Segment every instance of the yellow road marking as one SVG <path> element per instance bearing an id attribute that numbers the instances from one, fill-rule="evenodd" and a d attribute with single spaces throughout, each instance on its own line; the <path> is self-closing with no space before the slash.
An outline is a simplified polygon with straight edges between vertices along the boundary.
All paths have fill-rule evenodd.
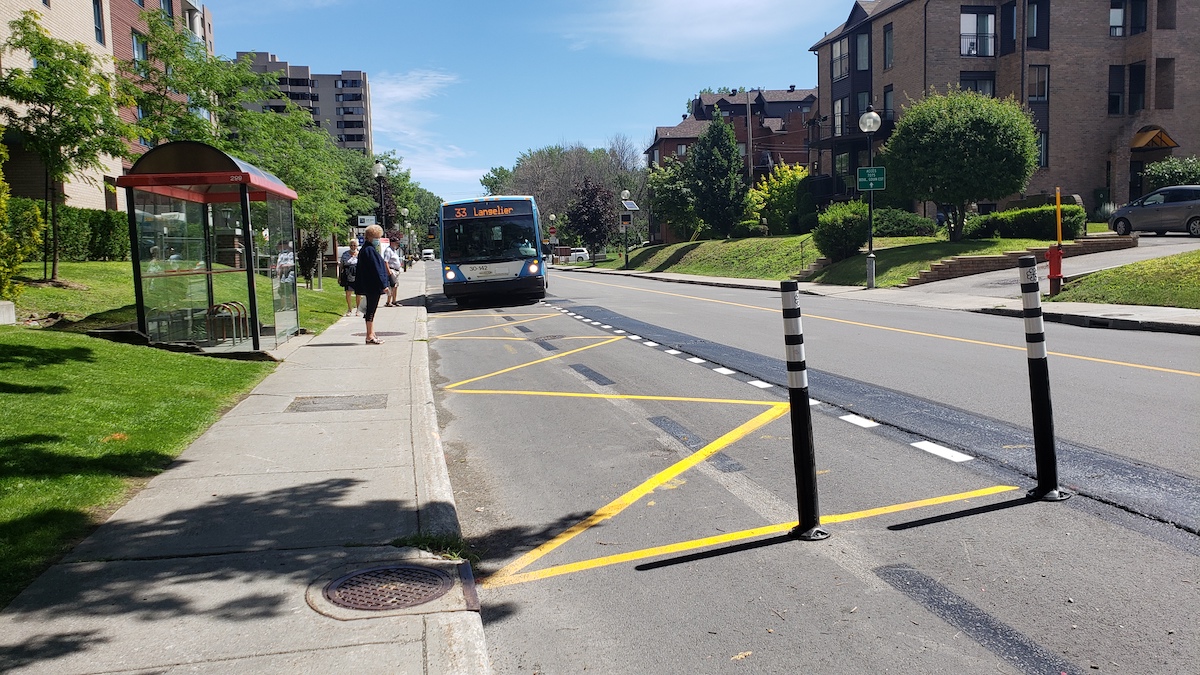
<path id="1" fill-rule="evenodd" d="M 642 400 L 709 403 L 772 406 L 780 404 L 767 401 L 755 400 L 720 399 L 657 395 L 607 394 L 603 393 L 583 392 L 528 391 L 514 390 L 477 390 L 455 389 L 453 393 L 471 394 L 517 395 L 530 396 L 631 400 Z"/>
<path id="2" fill-rule="evenodd" d="M 540 359 L 465 380 L 446 386 L 445 389 L 449 390 L 464 384 L 474 382 L 541 363 L 564 357 L 569 355 L 622 340 L 625 339 L 622 337 L 608 338 L 601 342 Z"/>
<path id="3" fill-rule="evenodd" d="M 547 314 L 545 315 L 538 315 L 533 318 L 516 321 L 497 323 L 487 326 L 455 332 L 437 336 L 431 336 L 431 339 L 442 339 L 447 337 L 480 331 L 493 329 L 504 326 L 511 326 L 554 317 L 560 315 L 556 314 Z"/>
<path id="4" fill-rule="evenodd" d="M 809 318 L 923 337 L 953 341 L 968 344 L 1013 350 L 1025 351 L 1026 347 L 984 341 L 860 322 L 812 314 L 804 314 L 804 318 Z M 1049 355 L 1058 357 L 1159 372 L 1189 376 L 1200 377 L 1200 372 L 1189 371 L 1058 352 L 1048 351 Z M 645 289 L 589 280 L 571 278 L 579 282 L 650 293 L 771 312 L 780 312 L 780 308 L 771 308 L 650 289 Z"/>
<path id="5" fill-rule="evenodd" d="M 617 564 L 740 541 L 789 531 L 798 525 L 798 521 L 755 528 L 661 546 L 654 547 L 557 566 L 531 572 L 520 573 L 521 566 L 506 573 L 515 563 L 482 580 L 480 585 L 486 588 L 494 588 Z M 999 485 L 983 489 L 854 512 L 822 517 L 821 524 L 844 522 L 934 505 L 980 497 L 1016 490 L 1016 486 Z"/>
<path id="6" fill-rule="evenodd" d="M 508 341 L 523 341 L 532 342 L 543 341 L 545 338 L 534 338 L 518 336 L 462 336 L 457 335 L 450 337 L 443 337 L 438 339 L 455 340 Z M 557 336 L 552 338 L 552 341 L 565 340 L 604 340 L 613 337 L 606 335 L 593 335 L 589 336 Z"/>
<path id="7" fill-rule="evenodd" d="M 595 512 L 590 516 L 534 549 L 524 554 L 489 578 L 502 578 L 518 572 L 593 526 L 613 517 L 658 487 L 750 433 L 785 414 L 788 410 L 788 403 L 771 404 L 771 408 L 720 437 L 694 453 L 656 474 Z"/>

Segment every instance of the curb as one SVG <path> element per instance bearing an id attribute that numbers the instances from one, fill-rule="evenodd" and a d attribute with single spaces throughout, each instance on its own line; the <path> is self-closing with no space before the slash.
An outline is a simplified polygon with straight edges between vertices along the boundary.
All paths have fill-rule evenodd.
<path id="1" fill-rule="evenodd" d="M 1103 317 L 1098 317 L 1074 314 L 1056 313 L 1043 308 L 1043 317 L 1046 321 L 1082 327 L 1116 330 L 1130 330 L 1190 335 L 1200 335 L 1200 325 Z M 1000 308 L 981 308 L 972 310 L 977 313 L 1017 318 L 1023 317 L 1022 311 L 1018 309 Z"/>

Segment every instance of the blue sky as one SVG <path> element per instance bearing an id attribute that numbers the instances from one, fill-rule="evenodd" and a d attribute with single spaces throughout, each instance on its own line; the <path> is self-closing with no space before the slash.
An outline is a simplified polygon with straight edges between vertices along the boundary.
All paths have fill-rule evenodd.
<path id="1" fill-rule="evenodd" d="M 367 71 L 371 89 L 375 152 L 395 150 L 418 183 L 446 200 L 482 195 L 479 178 L 493 166 L 512 167 L 519 153 L 557 143 L 604 147 L 614 135 L 625 135 L 644 150 L 656 127 L 677 124 L 688 100 L 704 87 L 815 88 L 817 58 L 807 49 L 848 16 L 854 0 L 601 0 L 590 2 L 443 0 L 204 0 L 213 14 L 216 53 L 231 57 L 238 51 L 272 52 L 277 58 L 324 74 L 353 68 Z"/>

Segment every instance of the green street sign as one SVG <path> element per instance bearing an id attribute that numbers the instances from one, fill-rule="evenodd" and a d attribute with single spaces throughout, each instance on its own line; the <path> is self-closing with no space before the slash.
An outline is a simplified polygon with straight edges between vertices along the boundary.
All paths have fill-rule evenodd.
<path id="1" fill-rule="evenodd" d="M 857 170 L 857 190 L 864 191 L 882 190 L 886 189 L 886 173 L 884 167 L 859 167 Z"/>

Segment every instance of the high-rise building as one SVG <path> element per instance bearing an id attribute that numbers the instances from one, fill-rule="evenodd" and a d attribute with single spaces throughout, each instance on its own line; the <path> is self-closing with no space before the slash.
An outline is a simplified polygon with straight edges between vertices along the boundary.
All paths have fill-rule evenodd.
<path id="1" fill-rule="evenodd" d="M 236 57 L 253 56 L 253 70 L 264 73 L 278 73 L 280 94 L 299 106 L 308 109 L 319 124 L 332 136 L 339 147 L 354 149 L 368 156 L 373 154 L 370 114 L 370 96 L 367 74 L 360 70 L 344 70 L 335 74 L 312 74 L 310 67 L 291 64 L 277 59 L 272 53 L 238 52 Z M 264 109 L 283 111 L 284 103 L 283 98 L 264 102 Z"/>

